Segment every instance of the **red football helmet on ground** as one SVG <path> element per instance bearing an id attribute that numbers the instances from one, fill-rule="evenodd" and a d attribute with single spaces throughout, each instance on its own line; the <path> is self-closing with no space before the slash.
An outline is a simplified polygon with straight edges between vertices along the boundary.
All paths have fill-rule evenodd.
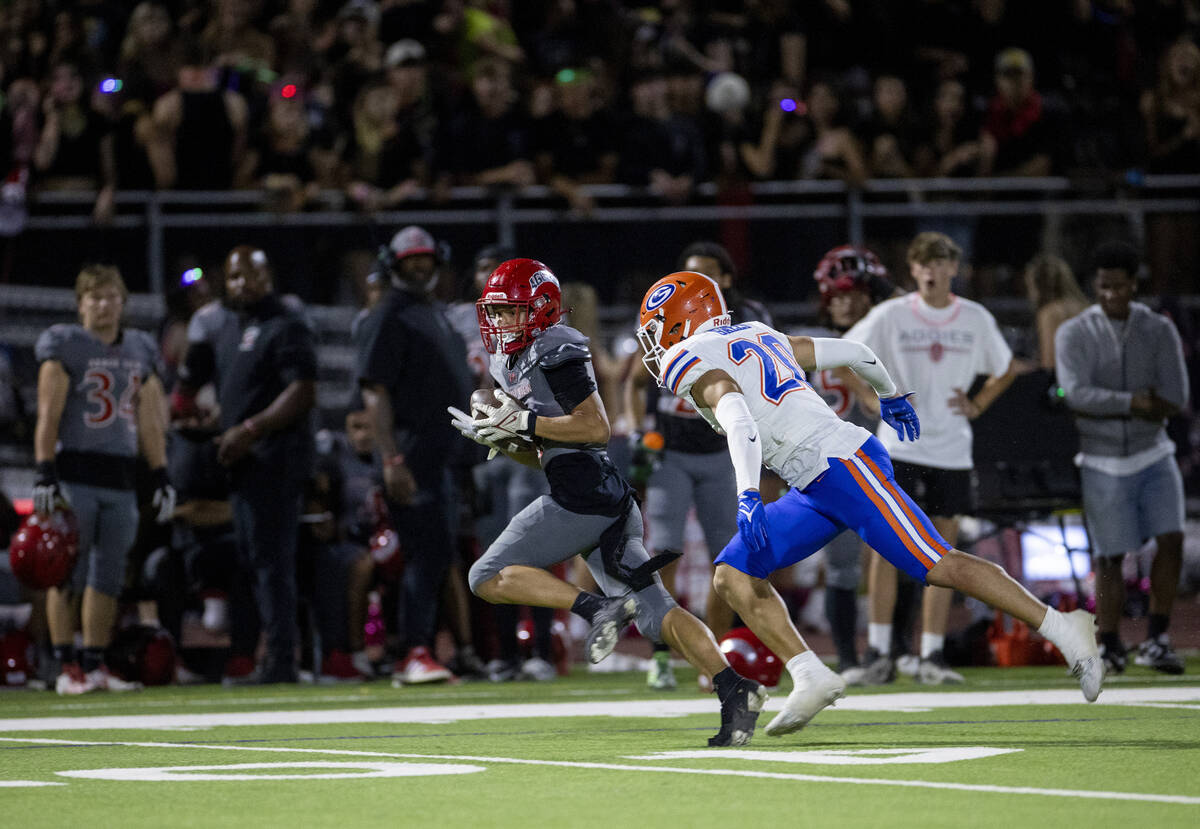
<path id="1" fill-rule="evenodd" d="M 7 630 L 0 635 L 0 686 L 18 687 L 24 686 L 33 675 L 31 656 L 33 652 L 32 641 L 24 629 Z"/>
<path id="2" fill-rule="evenodd" d="M 14 574 L 21 583 L 33 589 L 44 589 L 61 585 L 68 579 L 77 561 L 79 540 L 77 523 L 73 512 L 61 506 L 48 515 L 31 514 L 23 520 L 10 542 L 10 562 Z"/>
<path id="3" fill-rule="evenodd" d="M 533 259 L 512 259 L 500 264 L 488 278 L 481 297 L 476 304 L 480 331 L 486 350 L 490 353 L 512 354 L 524 349 L 543 331 L 561 320 L 561 289 L 558 279 L 546 265 Z M 515 310 L 515 319 L 507 322 L 501 318 L 500 311 L 505 308 Z"/>
<path id="4" fill-rule="evenodd" d="M 736 673 L 756 681 L 769 688 L 776 687 L 779 683 L 784 665 L 780 659 L 747 627 L 739 627 L 731 630 L 720 639 L 720 648 Z"/>
<path id="5" fill-rule="evenodd" d="M 129 682 L 139 682 L 146 686 L 164 685 L 171 684 L 175 678 L 177 652 L 174 639 L 168 631 L 158 626 L 138 624 L 121 629 L 117 632 L 105 653 L 105 663 L 116 676 Z"/>
<path id="6" fill-rule="evenodd" d="M 377 529 L 370 538 L 370 551 L 377 572 L 385 579 L 389 581 L 397 581 L 403 573 L 404 565 L 404 557 L 398 535 L 391 527 L 384 526 Z"/>
<path id="7" fill-rule="evenodd" d="M 641 306 L 637 338 L 644 352 L 643 361 L 654 377 L 660 381 L 660 360 L 669 348 L 688 337 L 709 329 L 730 324 L 731 320 L 725 300 L 717 283 L 709 277 L 695 272 L 683 271 L 670 274 L 654 283 L 647 292 Z"/>
<path id="8" fill-rule="evenodd" d="M 887 295 L 883 288 L 890 288 L 887 269 L 873 252 L 863 247 L 844 245 L 828 251 L 820 261 L 814 273 L 814 280 L 818 283 L 822 304 L 827 304 L 833 295 L 856 290 L 866 292 L 873 301 L 878 301 Z"/>

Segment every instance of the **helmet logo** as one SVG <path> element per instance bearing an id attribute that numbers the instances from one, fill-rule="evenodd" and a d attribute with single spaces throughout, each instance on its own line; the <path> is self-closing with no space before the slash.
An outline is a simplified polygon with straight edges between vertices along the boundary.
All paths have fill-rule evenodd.
<path id="1" fill-rule="evenodd" d="M 645 311 L 651 311 L 660 307 L 676 292 L 676 286 L 674 283 L 666 283 L 655 290 L 646 298 Z"/>
<path id="2" fill-rule="evenodd" d="M 544 283 L 548 282 L 558 286 L 559 282 L 553 274 L 546 270 L 539 270 L 529 277 L 529 285 L 531 290 L 535 290 L 539 286 Z"/>

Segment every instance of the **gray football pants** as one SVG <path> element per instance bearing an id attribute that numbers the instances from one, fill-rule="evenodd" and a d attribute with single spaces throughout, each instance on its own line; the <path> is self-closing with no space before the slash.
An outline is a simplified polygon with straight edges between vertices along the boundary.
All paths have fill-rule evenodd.
<path id="1" fill-rule="evenodd" d="M 123 587 L 127 556 L 136 539 L 139 518 L 136 492 L 63 481 L 61 487 L 77 518 L 79 534 L 79 558 L 68 583 L 72 592 L 82 592 L 86 585 L 107 596 L 118 597 Z"/>
<path id="2" fill-rule="evenodd" d="M 613 578 L 605 571 L 598 548 L 601 535 L 617 520 L 609 516 L 580 514 L 565 509 L 548 496 L 541 496 L 516 515 L 496 540 L 470 569 L 468 580 L 473 593 L 511 564 L 547 568 L 579 554 L 584 556 L 586 564 L 605 596 L 616 597 L 633 593 L 638 603 L 637 625 L 643 636 L 655 642 L 661 641 L 662 618 L 677 604 L 664 588 L 657 572 L 652 585 L 634 594 L 629 586 Z M 643 520 L 638 506 L 632 505 L 623 532 L 624 547 L 622 562 L 631 569 L 649 561 L 643 541 Z"/>
<path id="3" fill-rule="evenodd" d="M 826 571 L 826 586 L 857 591 L 862 576 L 861 557 L 862 540 L 853 530 L 844 530 L 824 547 Z"/>
<path id="4" fill-rule="evenodd" d="M 692 453 L 666 450 L 648 482 L 646 497 L 649 528 L 648 547 L 655 552 L 671 551 L 682 552 L 688 510 L 694 504 L 710 557 L 715 558 L 737 532 L 737 501 L 736 478 L 728 452 Z"/>

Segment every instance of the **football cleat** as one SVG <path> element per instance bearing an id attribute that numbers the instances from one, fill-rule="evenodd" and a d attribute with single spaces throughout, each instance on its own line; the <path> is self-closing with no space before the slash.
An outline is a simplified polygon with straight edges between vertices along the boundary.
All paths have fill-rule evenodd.
<path id="1" fill-rule="evenodd" d="M 921 660 L 919 657 L 913 654 L 905 654 L 895 659 L 895 668 L 897 673 L 903 676 L 914 678 L 918 676 Z"/>
<path id="2" fill-rule="evenodd" d="M 1184 663 L 1171 647 L 1167 634 L 1164 633 L 1155 638 L 1146 640 L 1139 645 L 1134 661 L 1138 666 L 1148 667 L 1161 672 L 1174 675 L 1182 674 L 1184 670 Z"/>
<path id="3" fill-rule="evenodd" d="M 411 649 L 402 666 L 393 676 L 393 687 L 404 685 L 421 684 L 446 681 L 452 678 L 451 672 L 436 661 L 425 647 L 420 646 Z"/>
<path id="4" fill-rule="evenodd" d="M 1102 642 L 1099 646 L 1099 654 L 1104 664 L 1105 672 L 1106 676 L 1110 676 L 1122 674 L 1126 670 L 1128 657 L 1127 652 L 1123 645 L 1118 648 L 1110 648 Z"/>
<path id="5" fill-rule="evenodd" d="M 515 660 L 493 659 L 487 663 L 486 668 L 487 678 L 492 682 L 505 682 L 515 680 L 519 674 L 520 670 L 520 666 Z"/>
<path id="6" fill-rule="evenodd" d="M 708 740 L 709 747 L 743 746 L 749 743 L 753 734 L 758 716 L 768 697 L 765 687 L 756 682 L 742 677 L 729 695 L 721 701 L 721 715 L 722 723 L 720 731 Z"/>
<path id="7" fill-rule="evenodd" d="M 864 655 L 863 666 L 862 685 L 879 685 L 892 683 L 896 676 L 896 662 L 889 656 L 885 655 L 874 649 L 869 648 Z"/>
<path id="8" fill-rule="evenodd" d="M 920 658 L 915 678 L 918 683 L 928 685 L 959 684 L 965 681 L 963 676 L 949 667 L 946 662 L 942 650 L 932 652 L 928 658 Z"/>
<path id="9" fill-rule="evenodd" d="M 855 665 L 847 668 L 839 673 L 847 686 L 860 686 L 865 685 L 865 669 L 861 666 Z"/>
<path id="10" fill-rule="evenodd" d="M 764 728 L 768 736 L 780 736 L 800 730 L 808 724 L 822 709 L 833 704 L 845 694 L 846 683 L 839 675 L 830 670 L 826 669 L 802 685 L 797 684 L 787 698 L 782 711 Z"/>
<path id="11" fill-rule="evenodd" d="M 621 632 L 633 621 L 637 611 L 637 605 L 632 596 L 610 598 L 595 615 L 585 641 L 585 653 L 591 664 L 597 664 L 610 655 L 617 645 Z"/>
<path id="12" fill-rule="evenodd" d="M 141 682 L 125 680 L 110 672 L 106 666 L 102 665 L 86 674 L 87 682 L 92 685 L 95 690 L 101 690 L 118 693 L 123 692 L 140 691 L 144 687 Z"/>
<path id="13" fill-rule="evenodd" d="M 656 651 L 653 655 L 646 679 L 647 686 L 654 690 L 674 690 L 677 686 L 677 681 L 671 664 L 669 651 Z"/>
<path id="14" fill-rule="evenodd" d="M 323 657 L 318 681 L 322 684 L 351 683 L 361 682 L 374 674 L 365 674 L 359 670 L 352 656 L 343 651 L 334 649 Z"/>
<path id="15" fill-rule="evenodd" d="M 75 663 L 71 663 L 62 665 L 62 670 L 56 680 L 55 687 L 56 693 L 60 695 L 79 695 L 97 690 L 94 685 L 89 682 L 88 675 L 84 673 L 79 665 Z"/>
<path id="16" fill-rule="evenodd" d="M 557 670 L 550 662 L 535 656 L 523 662 L 520 669 L 520 677 L 524 679 L 542 682 L 551 681 L 557 678 Z"/>
<path id="17" fill-rule="evenodd" d="M 1094 702 L 1100 693 L 1105 671 L 1104 659 L 1100 656 L 1095 634 L 1096 624 L 1095 617 L 1086 610 L 1078 609 L 1064 615 L 1071 638 L 1063 642 L 1055 642 L 1066 659 L 1071 675 L 1078 678 L 1083 693 L 1087 702 Z"/>

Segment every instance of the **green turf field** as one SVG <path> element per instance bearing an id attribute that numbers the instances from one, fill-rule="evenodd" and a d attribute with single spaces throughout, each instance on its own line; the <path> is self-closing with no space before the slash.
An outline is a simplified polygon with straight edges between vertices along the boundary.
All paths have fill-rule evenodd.
<path id="1" fill-rule="evenodd" d="M 800 733 L 771 739 L 759 732 L 748 748 L 710 750 L 704 744 L 718 726 L 716 698 L 695 693 L 693 675 L 680 671 L 681 689 L 670 694 L 647 693 L 641 674 L 581 674 L 551 683 L 470 684 L 393 690 L 382 683 L 353 687 L 161 688 L 136 694 L 61 698 L 49 693 L 0 692 L 0 819 L 4 826 L 266 826 L 674 827 L 799 826 L 862 827 L 1200 827 L 1200 660 L 1192 659 L 1184 677 L 1165 677 L 1135 668 L 1107 685 L 1097 704 L 1087 705 L 1061 668 L 968 669 L 966 687 L 930 691 L 903 678 L 887 690 L 858 689 Z M 777 692 L 759 722 L 765 724 L 785 695 L 787 686 Z"/>

